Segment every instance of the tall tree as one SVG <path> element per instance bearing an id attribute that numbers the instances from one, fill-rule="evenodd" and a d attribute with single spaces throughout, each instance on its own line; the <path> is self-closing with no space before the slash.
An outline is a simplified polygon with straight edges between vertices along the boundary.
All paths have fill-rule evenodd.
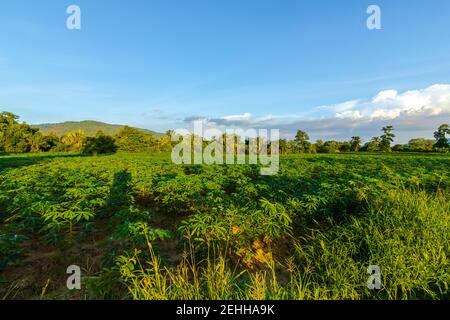
<path id="1" fill-rule="evenodd" d="M 20 118 L 18 116 L 9 112 L 1 112 L 0 115 L 0 129 L 5 128 L 13 124 L 17 124 L 18 122 L 16 121 Z"/>
<path id="2" fill-rule="evenodd" d="M 311 148 L 311 144 L 309 141 L 309 137 L 307 133 L 301 130 L 298 130 L 295 136 L 295 141 L 296 145 L 299 150 L 299 151 L 304 153 L 309 152 L 310 148 Z"/>
<path id="3" fill-rule="evenodd" d="M 391 132 L 394 130 L 393 126 L 389 125 L 390 126 L 383 127 L 382 130 L 384 134 L 380 137 L 381 139 L 380 143 L 380 147 L 381 151 L 388 152 L 392 151 L 391 150 L 391 144 L 394 140 L 395 135 Z"/>
<path id="4" fill-rule="evenodd" d="M 39 134 L 37 129 L 32 128 L 27 124 L 18 122 L 19 117 L 9 112 L 0 112 L 0 151 L 13 152 L 29 152 L 33 147 L 33 151 L 39 149 L 38 144 L 39 137 L 34 138 L 34 136 Z"/>
<path id="5" fill-rule="evenodd" d="M 351 145 L 351 151 L 358 152 L 361 147 L 361 141 L 362 141 L 360 137 L 358 136 L 353 136 L 351 139 L 350 143 Z"/>
<path id="6" fill-rule="evenodd" d="M 450 145 L 448 140 L 446 136 L 446 134 L 450 134 L 450 126 L 447 124 L 442 124 L 434 134 L 434 136 L 436 140 L 436 142 L 434 146 L 435 148 L 444 149 L 449 149 Z"/>

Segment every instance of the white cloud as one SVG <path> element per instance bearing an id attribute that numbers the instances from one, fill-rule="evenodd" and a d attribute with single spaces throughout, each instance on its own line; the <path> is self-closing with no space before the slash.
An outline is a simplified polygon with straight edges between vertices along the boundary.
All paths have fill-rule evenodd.
<path id="1" fill-rule="evenodd" d="M 387 90 L 381 91 L 369 101 L 360 101 L 355 105 L 353 100 L 346 103 L 352 105 L 351 112 L 346 111 L 336 113 L 337 118 L 363 119 L 372 120 L 391 120 L 396 119 L 404 115 L 438 115 L 444 113 L 450 112 L 450 85 L 442 84 L 437 84 L 424 89 L 408 91 L 401 93 L 395 90 Z"/>
<path id="2" fill-rule="evenodd" d="M 317 108 L 318 110 L 331 111 L 338 113 L 350 110 L 357 106 L 359 102 L 359 100 L 353 100 L 345 102 L 331 105 L 326 106 L 322 106 Z"/>
<path id="3" fill-rule="evenodd" d="M 386 109 L 380 109 L 373 111 L 370 115 L 370 119 L 373 120 L 391 120 L 397 118 L 401 115 L 401 109 L 397 108 L 395 109 L 390 109 L 392 110 Z"/>
<path id="4" fill-rule="evenodd" d="M 394 90 L 385 90 L 380 92 L 372 99 L 373 104 L 374 103 L 382 103 L 396 98 L 398 94 L 398 91 Z"/>
<path id="5" fill-rule="evenodd" d="M 308 130 L 313 133 L 312 137 L 336 139 L 348 136 L 358 130 L 363 137 L 378 134 L 382 125 L 391 124 L 399 131 L 403 130 L 404 134 L 421 136 L 425 134 L 429 137 L 439 124 L 450 122 L 450 84 L 436 84 L 424 89 L 406 91 L 401 93 L 396 90 L 382 90 L 372 98 L 364 100 L 360 99 L 314 108 L 319 115 L 315 118 L 307 118 L 300 114 L 265 115 L 256 117 L 247 112 L 241 115 L 233 115 L 210 119 L 204 118 L 206 122 L 222 127 L 277 128 L 291 135 L 296 129 Z"/>
<path id="6" fill-rule="evenodd" d="M 349 110 L 347 111 L 346 111 L 339 113 L 336 114 L 336 118 L 342 119 L 349 118 L 355 120 L 360 119 L 364 118 L 363 117 L 360 111 L 356 110 L 355 111 Z"/>
<path id="7" fill-rule="evenodd" d="M 223 117 L 224 120 L 231 121 L 240 121 L 245 122 L 251 120 L 252 116 L 250 113 L 245 113 L 242 115 L 232 115 Z"/>

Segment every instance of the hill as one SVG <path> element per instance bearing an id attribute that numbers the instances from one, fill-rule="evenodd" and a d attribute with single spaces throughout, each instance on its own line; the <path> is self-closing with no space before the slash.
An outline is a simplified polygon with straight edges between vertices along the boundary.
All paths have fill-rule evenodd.
<path id="1" fill-rule="evenodd" d="M 124 125 L 111 124 L 95 121 L 88 120 L 84 121 L 71 121 L 59 123 L 54 123 L 40 124 L 32 125 L 32 127 L 38 128 L 42 133 L 47 134 L 45 133 L 53 132 L 61 136 L 66 134 L 72 131 L 81 129 L 85 132 L 87 136 L 91 136 L 96 135 L 97 131 L 101 131 L 108 135 L 113 135 L 117 133 Z M 151 130 L 136 128 L 146 133 L 152 134 L 156 136 L 161 136 L 162 134 Z"/>

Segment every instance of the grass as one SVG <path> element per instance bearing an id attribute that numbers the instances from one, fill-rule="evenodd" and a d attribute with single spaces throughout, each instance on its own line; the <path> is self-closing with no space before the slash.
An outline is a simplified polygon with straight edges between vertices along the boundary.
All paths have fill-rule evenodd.
<path id="1" fill-rule="evenodd" d="M 191 252 L 176 269 L 161 267 L 161 261 L 155 256 L 152 246 L 148 243 L 151 258 L 145 266 L 141 264 L 136 256 L 121 259 L 119 263 L 122 275 L 134 299 L 245 299 L 249 300 L 276 299 L 448 299 L 450 279 L 448 257 L 450 245 L 449 237 L 450 223 L 449 217 L 450 207 L 447 196 L 441 194 L 429 195 L 422 191 L 397 190 L 388 192 L 385 198 L 373 200 L 363 218 L 359 219 L 354 218 L 347 224 L 334 226 L 326 232 L 315 231 L 302 241 L 294 240 L 295 251 L 294 260 L 289 263 L 267 259 L 265 270 L 236 272 L 223 255 L 196 263 L 191 263 L 188 257 L 194 259 Z M 366 271 L 369 265 L 378 265 L 382 272 L 382 286 L 380 291 L 371 291 L 366 286 L 368 275 Z M 276 269 L 289 270 L 289 280 L 282 285 Z"/>

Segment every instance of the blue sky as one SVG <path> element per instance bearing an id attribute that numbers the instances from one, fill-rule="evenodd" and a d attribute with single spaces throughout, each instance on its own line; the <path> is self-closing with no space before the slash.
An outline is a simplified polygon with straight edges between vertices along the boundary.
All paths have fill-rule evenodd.
<path id="1" fill-rule="evenodd" d="M 160 131 L 186 126 L 191 119 L 202 118 L 215 125 L 277 127 L 289 135 L 297 128 L 311 132 L 312 138 L 331 138 L 342 139 L 355 133 L 367 138 L 378 132 L 381 125 L 389 123 L 397 125 L 399 142 L 413 136 L 431 136 L 435 125 L 450 121 L 450 0 L 373 1 L 355 0 L 330 1 L 220 0 L 135 0 L 123 1 L 3 0 L 0 7 L 0 109 L 13 112 L 29 123 L 54 122 L 91 119 L 114 123 L 123 123 Z M 65 25 L 67 17 L 66 8 L 73 3 L 81 7 L 82 30 L 68 30 Z M 379 4 L 382 14 L 382 30 L 366 29 L 367 7 L 371 4 Z"/>

